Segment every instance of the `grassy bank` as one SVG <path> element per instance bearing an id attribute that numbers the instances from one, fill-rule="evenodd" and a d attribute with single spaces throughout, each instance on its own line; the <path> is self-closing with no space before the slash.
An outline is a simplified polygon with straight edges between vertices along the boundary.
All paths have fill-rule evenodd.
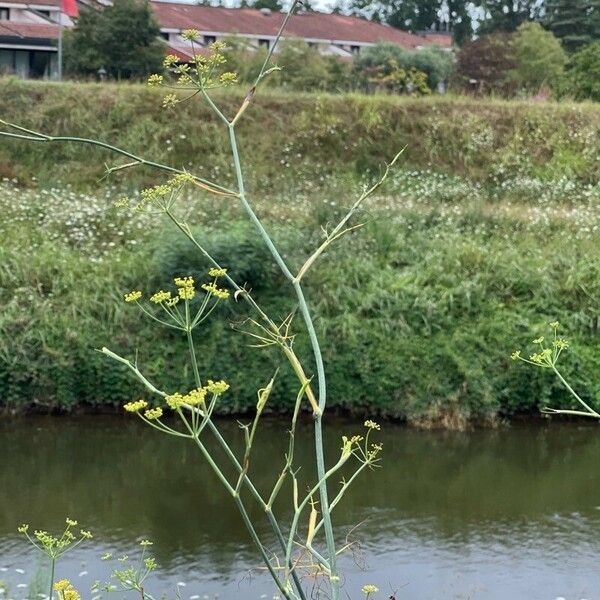
<path id="1" fill-rule="evenodd" d="M 554 319 L 560 320 L 574 347 L 564 366 L 572 383 L 590 403 L 599 381 L 598 301 L 600 297 L 599 190 L 581 189 L 578 203 L 547 200 L 516 202 L 512 196 L 455 178 L 448 180 L 431 173 L 398 172 L 386 195 L 376 198 L 364 217 L 368 224 L 335 247 L 307 279 L 307 296 L 318 316 L 317 325 L 324 338 L 324 354 L 329 377 L 331 407 L 404 418 L 414 422 L 459 425 L 467 418 L 486 419 L 568 402 L 567 396 L 550 374 L 511 362 L 511 350 L 524 347 Z M 201 279 L 205 266 L 191 247 L 166 225 L 147 216 L 117 212 L 107 198 L 60 190 L 26 191 L 5 183 L 0 189 L 0 205 L 10 217 L 2 222 L 0 287 L 4 309 L 0 320 L 2 405 L 10 410 L 34 407 L 71 409 L 79 405 L 110 406 L 143 392 L 128 376 L 93 350 L 104 345 L 132 357 L 140 349 L 139 361 L 144 371 L 167 390 L 180 389 L 182 380 L 191 386 L 191 373 L 184 371 L 186 342 L 167 331 L 160 332 L 122 300 L 121 293 L 136 287 L 148 292 L 168 286 L 173 275 L 192 273 Z M 216 205 L 194 194 L 183 202 L 199 235 L 240 280 L 246 281 L 269 312 L 283 319 L 296 306 L 270 260 L 234 206 Z M 250 410 L 255 402 L 255 387 L 265 383 L 282 360 L 276 352 L 251 348 L 244 333 L 245 305 L 230 301 L 200 335 L 198 352 L 202 373 L 232 381 L 221 408 L 224 413 Z M 301 193 L 261 198 L 257 207 L 294 266 L 317 244 L 319 227 L 331 221 L 344 202 L 324 192 L 319 199 Z M 283 369 L 270 404 L 272 411 L 287 410 L 295 394 L 294 378 Z M 298 324 L 297 349 L 307 354 L 307 343 Z"/>
<path id="2" fill-rule="evenodd" d="M 253 107 L 241 135 L 252 195 L 258 211 L 296 269 L 318 244 L 322 230 L 350 205 L 372 170 L 402 145 L 408 145 L 402 164 L 357 220 L 367 224 L 333 247 L 306 280 L 308 300 L 316 313 L 329 379 L 330 407 L 402 418 L 419 423 L 459 426 L 469 419 L 488 420 L 545 406 L 566 406 L 568 396 L 550 374 L 510 362 L 510 353 L 543 332 L 547 321 L 560 320 L 573 348 L 563 367 L 573 385 L 589 403 L 599 387 L 600 191 L 597 176 L 600 110 L 590 105 L 540 105 L 447 98 L 421 100 L 368 97 L 286 96 L 269 94 Z M 12 411 L 32 408 L 69 410 L 79 406 L 113 406 L 143 392 L 129 377 L 93 350 L 105 345 L 132 358 L 139 347 L 139 362 L 145 373 L 170 392 L 191 385 L 191 374 L 184 369 L 186 342 L 168 331 L 160 332 L 122 300 L 122 293 L 138 287 L 148 293 L 167 286 L 174 276 L 192 273 L 200 279 L 206 267 L 192 248 L 163 222 L 150 216 L 114 209 L 112 202 L 136 184 L 157 180 L 156 175 L 140 170 L 97 184 L 105 154 L 76 146 L 3 141 L 0 147 L 0 206 L 5 216 L 0 223 L 0 296 L 4 309 L 0 318 L 0 406 Z M 184 104 L 181 122 L 158 107 L 160 97 L 142 86 L 28 84 L 0 79 L 0 117 L 52 133 L 72 133 L 109 140 L 143 155 L 219 177 L 229 172 L 226 140 L 200 106 Z M 244 221 L 239 206 L 189 192 L 180 207 L 212 252 L 242 281 L 247 282 L 266 311 L 282 319 L 296 308 L 271 260 Z M 199 340 L 199 364 L 207 377 L 228 379 L 232 384 L 220 411 L 238 413 L 254 407 L 256 391 L 282 362 L 277 353 L 248 347 L 250 340 L 240 332 L 248 315 L 243 303 L 229 302 Z M 283 368 L 269 406 L 274 411 L 288 410 L 296 392 L 294 378 Z M 298 322 L 296 348 L 308 356 L 307 342 Z M 229 94 L 220 98 L 230 112 L 239 99 Z"/>
<path id="3" fill-rule="evenodd" d="M 415 98 L 382 96 L 285 94 L 268 90 L 259 95 L 240 125 L 241 149 L 255 189 L 284 190 L 332 176 L 356 178 L 369 170 L 376 170 L 402 147 L 406 145 L 405 164 L 410 168 L 429 168 L 483 182 L 498 182 L 518 176 L 551 179 L 563 176 L 587 182 L 598 182 L 600 106 L 591 104 L 514 102 L 448 97 Z M 53 134 L 68 134 L 101 139 L 151 158 L 208 175 L 228 178 L 230 158 L 226 136 L 210 110 L 200 102 L 185 102 L 175 111 L 161 109 L 161 92 L 142 85 L 26 83 L 11 79 L 0 79 L 0 118 Z M 15 142 L 0 144 L 0 176 L 30 181 L 32 174 L 45 183 L 67 182 L 80 187 L 95 185 L 99 175 L 95 162 L 115 161 L 104 151 L 72 145 Z M 216 95 L 226 114 L 233 115 L 237 109 L 246 90 L 236 89 Z M 156 176 L 140 169 L 116 180 L 146 181 Z"/>

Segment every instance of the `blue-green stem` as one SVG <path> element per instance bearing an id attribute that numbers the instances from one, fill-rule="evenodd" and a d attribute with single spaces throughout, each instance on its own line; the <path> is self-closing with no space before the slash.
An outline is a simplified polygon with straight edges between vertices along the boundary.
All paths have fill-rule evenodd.
<path id="1" fill-rule="evenodd" d="M 319 412 L 315 412 L 314 428 L 315 432 L 315 447 L 317 470 L 319 481 L 319 491 L 331 577 L 332 600 L 339 600 L 340 582 L 336 562 L 336 549 L 332 523 L 329 509 L 323 441 L 322 414 L 326 405 L 326 384 L 324 367 L 320 348 L 310 313 L 300 282 L 294 281 L 294 277 L 249 203 L 246 197 L 244 182 L 235 133 L 234 126 L 230 124 L 228 128 L 240 201 L 283 274 L 292 282 L 298 300 L 301 313 L 308 331 L 317 371 L 318 387 L 319 392 L 318 399 Z"/>
<path id="2" fill-rule="evenodd" d="M 52 600 L 54 583 L 55 569 L 56 558 L 53 555 L 51 558 L 50 585 L 49 583 L 49 594 L 48 596 L 49 600 Z"/>
<path id="3" fill-rule="evenodd" d="M 194 434 L 193 427 L 191 429 L 184 417 L 184 422 L 193 436 L 202 453 L 226 488 L 234 498 L 245 524 L 273 579 L 285 598 L 290 598 L 290 597 L 273 568 L 246 510 L 237 490 L 232 487 L 226 479 L 198 437 L 199 433 Z M 249 483 L 247 476 L 243 471 L 243 469 L 231 451 L 228 444 L 222 437 L 213 422 L 208 411 L 206 417 L 202 424 L 202 428 L 208 423 L 212 430 L 218 434 L 217 438 L 230 457 L 234 459 L 236 467 L 239 467 L 240 473 L 243 473 L 243 479 Z M 196 362 L 193 339 L 191 329 L 189 326 L 189 312 L 188 303 L 186 300 L 186 318 L 189 350 L 194 369 L 194 375 L 197 387 L 201 387 L 201 382 Z M 251 490 L 254 490 L 258 499 L 263 506 L 265 505 L 264 501 L 254 486 L 251 483 Z M 196 411 L 192 411 L 193 416 Z M 279 535 L 281 533 L 278 526 Z"/>

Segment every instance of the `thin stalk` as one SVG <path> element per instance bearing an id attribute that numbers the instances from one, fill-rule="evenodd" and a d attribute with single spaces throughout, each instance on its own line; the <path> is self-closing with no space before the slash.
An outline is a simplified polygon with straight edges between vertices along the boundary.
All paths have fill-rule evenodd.
<path id="1" fill-rule="evenodd" d="M 239 198 L 250 219 L 256 227 L 260 235 L 282 272 L 292 283 L 297 296 L 302 316 L 308 331 L 311 345 L 316 365 L 319 394 L 318 406 L 319 412 L 315 413 L 314 429 L 315 433 L 315 449 L 318 478 L 321 483 L 319 490 L 331 576 L 332 600 L 338 600 L 340 592 L 340 580 L 336 562 L 336 550 L 332 524 L 329 508 L 327 485 L 325 476 L 326 472 L 323 443 L 322 414 L 326 404 L 326 384 L 324 367 L 320 348 L 310 313 L 300 283 L 296 281 L 274 244 L 250 205 L 246 197 L 243 177 L 234 127 L 229 125 L 229 136 L 234 162 Z"/>
<path id="2" fill-rule="evenodd" d="M 279 589 L 286 599 L 292 600 L 290 595 L 281 582 L 270 561 L 251 521 L 244 505 L 239 495 L 236 491 L 229 483 L 218 466 L 215 462 L 206 448 L 194 433 L 188 422 L 180 412 L 180 415 L 201 452 L 217 476 L 231 496 L 233 497 L 247 529 L 274 581 Z"/>
<path id="3" fill-rule="evenodd" d="M 128 360 L 122 357 L 111 351 L 107 348 L 103 347 L 100 352 L 121 363 L 126 365 L 135 375 L 146 388 L 153 393 L 164 397 L 168 394 L 160 390 L 159 390 L 147 379 L 144 376 L 135 365 Z"/>
<path id="4" fill-rule="evenodd" d="M 126 157 L 143 165 L 176 174 L 182 174 L 191 175 L 185 171 L 178 169 L 137 156 L 130 152 L 107 143 L 92 139 L 67 136 L 51 136 L 38 132 L 24 128 L 0 119 L 0 123 L 7 126 L 26 133 L 26 135 L 17 134 L 9 132 L 0 131 L 0 136 L 15 138 L 44 143 L 59 142 L 70 142 L 96 146 Z M 198 176 L 192 175 L 193 179 L 204 186 L 207 191 L 221 195 L 236 196 L 235 192 L 225 187 L 205 179 Z"/>
<path id="5" fill-rule="evenodd" d="M 346 481 L 344 483 L 338 493 L 331 502 L 329 508 L 330 514 L 340 501 L 347 490 L 358 476 L 364 469 L 367 465 L 367 463 L 363 463 L 351 477 Z M 314 529 L 314 535 L 320 530 L 323 525 L 323 520 L 321 519 L 316 525 Z"/>
<path id="6" fill-rule="evenodd" d="M 555 366 L 551 366 L 553 370 L 559 379 L 576 400 L 589 412 L 592 417 L 600 418 L 600 414 L 588 405 L 573 389 L 556 368 Z"/>
<path id="7" fill-rule="evenodd" d="M 246 526 L 269 572 L 281 592 L 286 599 L 292 600 L 292 598 L 275 571 L 258 536 L 243 504 L 240 499 L 239 495 L 235 495 L 234 498 Z"/>
<path id="8" fill-rule="evenodd" d="M 271 526 L 283 551 L 285 552 L 286 546 L 282 531 L 270 505 L 267 505 L 262 497 L 247 474 L 244 474 L 243 479 L 251 494 L 266 513 Z M 208 425 L 219 443 L 238 472 L 242 473 L 242 466 L 212 420 L 208 420 Z M 296 588 L 302 600 L 307 600 L 298 575 L 294 572 L 292 574 Z"/>
<path id="9" fill-rule="evenodd" d="M 327 482 L 327 480 L 345 464 L 347 457 L 342 457 L 335 465 L 324 474 L 323 478 L 319 479 L 319 480 L 308 493 L 300 504 L 295 507 L 295 512 L 290 530 L 286 552 L 286 565 L 291 561 L 291 556 L 293 541 L 297 531 L 299 519 L 302 512 L 315 493 L 321 489 Z M 328 562 L 331 566 L 331 556 Z M 333 590 L 333 581 L 332 583 L 332 592 Z"/>
<path id="10" fill-rule="evenodd" d="M 191 325 L 190 320 L 189 305 L 189 301 L 185 300 L 185 307 L 186 332 L 190 357 L 196 385 L 199 389 L 202 385 L 196 358 L 193 338 Z"/>
<path id="11" fill-rule="evenodd" d="M 55 565 L 56 561 L 55 557 L 52 557 L 51 560 L 50 585 L 49 583 L 49 594 L 48 596 L 49 600 L 52 600 L 53 592 L 54 581 L 55 571 Z"/>

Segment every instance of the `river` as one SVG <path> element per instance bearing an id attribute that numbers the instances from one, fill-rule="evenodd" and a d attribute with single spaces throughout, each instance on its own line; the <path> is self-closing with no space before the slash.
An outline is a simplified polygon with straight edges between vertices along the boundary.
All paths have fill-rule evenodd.
<path id="1" fill-rule="evenodd" d="M 334 515 L 341 539 L 348 535 L 354 546 L 342 559 L 345 589 L 353 600 L 361 599 L 360 586 L 370 582 L 381 588 L 376 598 L 386 598 L 393 593 L 404 600 L 556 600 L 600 600 L 600 428 L 594 424 L 568 424 L 557 420 L 547 423 L 517 424 L 504 428 L 466 432 L 420 431 L 392 424 L 383 425 L 379 438 L 384 444 L 382 468 L 364 474 Z M 251 600 L 274 597 L 274 589 L 261 571 L 245 529 L 229 497 L 191 444 L 153 431 L 131 417 L 85 416 L 77 417 L 32 417 L 0 420 L 0 579 L 8 584 L 4 597 L 19 600 L 35 596 L 44 565 L 15 530 L 24 521 L 33 528 L 57 530 L 69 515 L 95 535 L 59 565 L 58 577 L 69 576 L 87 600 L 91 583 L 109 576 L 109 563 L 99 560 L 103 552 L 135 554 L 138 541 L 149 537 L 160 568 L 147 587 L 173 598 L 177 589 L 182 600 L 210 598 Z M 261 491 L 270 487 L 287 443 L 284 421 L 267 420 L 260 431 L 251 471 Z M 339 450 L 341 434 L 360 432 L 361 423 L 335 419 L 327 424 L 328 454 L 333 459 Z M 308 420 L 301 424 L 298 454 L 303 481 L 310 475 L 311 427 Z M 241 440 L 235 420 L 218 421 L 227 439 Z M 259 510 L 251 511 L 262 535 L 269 536 Z M 290 511 L 284 503 L 276 508 L 283 521 Z"/>

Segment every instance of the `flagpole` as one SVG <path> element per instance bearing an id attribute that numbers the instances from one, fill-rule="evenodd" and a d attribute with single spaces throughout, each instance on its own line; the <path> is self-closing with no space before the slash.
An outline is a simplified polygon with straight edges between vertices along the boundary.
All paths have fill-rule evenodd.
<path id="1" fill-rule="evenodd" d="M 59 0 L 59 27 L 58 50 L 58 81 L 62 81 L 63 61 L 63 0 Z"/>

